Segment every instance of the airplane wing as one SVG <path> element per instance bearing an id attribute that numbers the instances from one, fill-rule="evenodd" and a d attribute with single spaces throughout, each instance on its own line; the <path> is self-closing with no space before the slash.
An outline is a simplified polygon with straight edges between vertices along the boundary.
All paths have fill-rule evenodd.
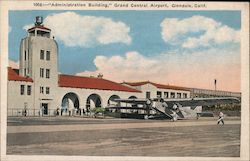
<path id="1" fill-rule="evenodd" d="M 210 106 L 220 104 L 238 103 L 241 101 L 238 98 L 234 97 L 213 97 L 211 98 L 194 98 L 178 99 L 164 99 L 164 102 L 171 106 L 175 104 L 179 104 L 183 106 Z"/>
<path id="2" fill-rule="evenodd" d="M 145 104 L 147 101 L 147 99 L 139 99 L 135 98 L 137 99 L 115 99 L 112 101 L 119 102 L 127 103 L 136 104 Z"/>
<path id="3" fill-rule="evenodd" d="M 118 107 L 115 106 L 113 107 L 107 107 L 107 109 L 122 109 L 135 110 L 146 110 L 146 108 L 142 107 L 128 107 L 116 106 Z"/>

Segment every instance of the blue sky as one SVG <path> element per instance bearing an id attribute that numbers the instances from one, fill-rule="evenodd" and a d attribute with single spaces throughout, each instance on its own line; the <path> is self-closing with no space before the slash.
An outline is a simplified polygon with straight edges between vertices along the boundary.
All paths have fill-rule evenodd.
<path id="1" fill-rule="evenodd" d="M 111 70 L 115 68 L 126 71 L 128 67 L 122 65 L 118 67 L 102 65 L 103 61 L 113 63 L 117 58 L 126 64 L 131 55 L 136 57 L 137 60 L 150 64 L 150 60 L 157 64 L 162 63 L 161 69 L 165 67 L 169 69 L 173 67 L 173 72 L 178 72 L 179 66 L 194 71 L 191 63 L 187 66 L 179 65 L 188 62 L 194 62 L 198 68 L 204 65 L 204 56 L 208 56 L 212 61 L 207 61 L 207 65 L 219 66 L 210 62 L 221 63 L 213 60 L 221 57 L 224 62 L 224 66 L 232 64 L 239 64 L 240 53 L 239 48 L 240 44 L 237 38 L 237 31 L 240 31 L 241 25 L 241 13 L 238 11 L 146 11 L 61 11 L 44 10 L 40 11 L 9 11 L 9 24 L 10 28 L 9 37 L 9 60 L 18 61 L 19 57 L 19 48 L 20 40 L 26 36 L 25 26 L 29 26 L 34 23 L 35 16 L 39 15 L 47 19 L 48 24 L 53 26 L 52 21 L 59 17 L 62 24 L 78 25 L 80 36 L 70 39 L 58 35 L 66 33 L 71 29 L 55 28 L 51 28 L 58 31 L 55 36 L 59 46 L 59 70 L 61 73 L 85 75 L 93 75 L 99 72 L 104 73 L 104 77 L 118 81 L 126 79 L 130 81 L 151 80 L 149 75 L 143 74 L 136 77 L 137 73 L 130 72 L 134 69 L 139 69 L 137 72 L 143 69 L 148 70 L 143 65 L 134 67 L 129 71 L 127 76 L 119 79 L 120 75 L 116 77 L 111 76 L 103 70 Z M 82 21 L 86 20 L 86 16 L 90 16 L 94 21 L 90 24 L 94 24 L 97 30 L 105 28 L 107 32 L 111 32 L 111 35 L 104 33 L 104 39 L 94 38 L 99 33 L 91 35 L 90 41 L 86 40 L 91 33 L 97 31 L 85 31 L 83 28 L 85 22 L 80 22 L 83 26 L 79 26 L 79 24 L 71 20 L 75 17 Z M 191 82 L 195 78 L 190 78 L 191 80 L 181 82 L 171 81 L 171 71 L 167 71 L 166 77 L 161 76 L 159 79 L 153 79 L 154 81 L 187 86 L 194 86 L 186 82 Z M 119 32 L 117 36 L 110 30 L 109 25 L 114 25 Z M 223 39 L 220 38 L 221 31 L 229 32 L 230 36 Z M 223 87 L 224 90 L 239 90 L 240 85 L 234 88 Z M 212 24 L 210 28 L 199 23 L 205 23 Z M 210 33 L 215 34 L 217 38 L 208 37 Z M 71 15 L 72 19 L 62 18 L 67 15 Z M 209 55 L 205 53 L 210 50 L 215 52 Z M 235 52 L 227 54 L 228 49 Z M 187 74 L 177 76 L 186 78 Z M 106 22 L 110 22 L 102 26 L 101 22 Z M 158 61 L 161 59 L 167 59 L 170 61 Z M 168 26 L 174 34 L 168 31 Z M 211 74 L 209 74 L 209 79 L 213 79 Z M 211 86 L 202 86 L 200 87 L 209 88 Z M 232 75 L 225 75 L 225 77 L 232 77 Z M 196 40 L 188 40 L 191 38 L 196 38 Z M 219 50 L 222 55 L 217 55 Z M 84 46 L 85 42 L 90 44 Z M 73 44 L 79 42 L 83 44 Z M 224 60 L 224 56 L 229 59 Z M 172 28 L 170 23 L 169 19 L 172 23 Z M 214 29 L 213 25 L 218 27 Z M 195 22 L 198 18 L 199 22 Z M 131 75 L 134 77 L 132 80 Z M 203 62 L 203 64 L 198 63 Z"/>

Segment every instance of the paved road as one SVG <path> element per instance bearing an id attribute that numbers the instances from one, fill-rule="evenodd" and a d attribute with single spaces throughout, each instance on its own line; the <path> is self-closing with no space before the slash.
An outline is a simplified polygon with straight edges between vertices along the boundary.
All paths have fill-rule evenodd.
<path id="1" fill-rule="evenodd" d="M 216 125 L 216 118 L 211 119 L 194 120 L 173 122 L 162 120 L 132 120 L 110 119 L 96 119 L 68 118 L 55 118 L 51 119 L 47 118 L 25 118 L 26 120 L 15 118 L 10 118 L 8 125 L 11 121 L 12 126 L 8 126 L 7 143 L 7 154 L 22 154 L 31 155 L 35 154 L 60 155 L 73 155 L 96 156 L 176 156 L 195 156 L 226 157 L 237 157 L 240 153 L 240 120 L 236 118 L 232 119 L 226 118 L 226 125 L 222 126 Z M 36 120 L 36 124 L 28 124 L 30 120 Z M 54 122 L 48 126 L 47 122 Z M 67 121 L 67 124 L 62 123 Z M 80 123 L 74 124 L 76 122 Z"/>

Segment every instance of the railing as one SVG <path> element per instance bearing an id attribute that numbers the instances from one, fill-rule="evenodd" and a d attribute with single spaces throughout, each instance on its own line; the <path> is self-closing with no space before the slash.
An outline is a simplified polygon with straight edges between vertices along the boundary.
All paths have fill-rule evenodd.
<path id="1" fill-rule="evenodd" d="M 8 109 L 7 114 L 7 116 L 14 117 L 47 117 L 64 116 L 80 116 L 93 117 L 100 116 L 100 114 L 94 114 L 94 112 L 85 112 L 85 113 L 78 111 L 74 110 L 60 111 L 62 110 L 57 111 L 56 109 L 48 109 L 45 115 L 44 113 L 45 112 L 38 109 L 26 109 L 26 113 L 24 109 Z"/>
<path id="2" fill-rule="evenodd" d="M 27 109 L 26 111 L 23 109 L 8 109 L 7 114 L 7 116 L 13 116 L 17 117 L 21 116 L 19 117 L 24 116 L 24 117 L 27 116 L 56 116 L 56 110 L 52 109 L 47 110 L 46 114 L 45 112 L 44 114 L 41 110 L 37 109 Z"/>

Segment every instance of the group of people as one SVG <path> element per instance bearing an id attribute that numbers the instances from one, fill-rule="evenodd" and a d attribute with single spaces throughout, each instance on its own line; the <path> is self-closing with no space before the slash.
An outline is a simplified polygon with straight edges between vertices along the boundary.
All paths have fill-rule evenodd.
<path id="1" fill-rule="evenodd" d="M 64 114 L 65 113 L 70 116 L 77 115 L 81 115 L 79 116 L 86 114 L 88 115 L 90 111 L 88 107 L 86 111 L 85 111 L 84 107 L 83 109 L 78 108 L 77 110 L 77 108 L 70 110 L 69 109 L 57 108 L 56 111 L 56 116 L 63 116 Z"/>

